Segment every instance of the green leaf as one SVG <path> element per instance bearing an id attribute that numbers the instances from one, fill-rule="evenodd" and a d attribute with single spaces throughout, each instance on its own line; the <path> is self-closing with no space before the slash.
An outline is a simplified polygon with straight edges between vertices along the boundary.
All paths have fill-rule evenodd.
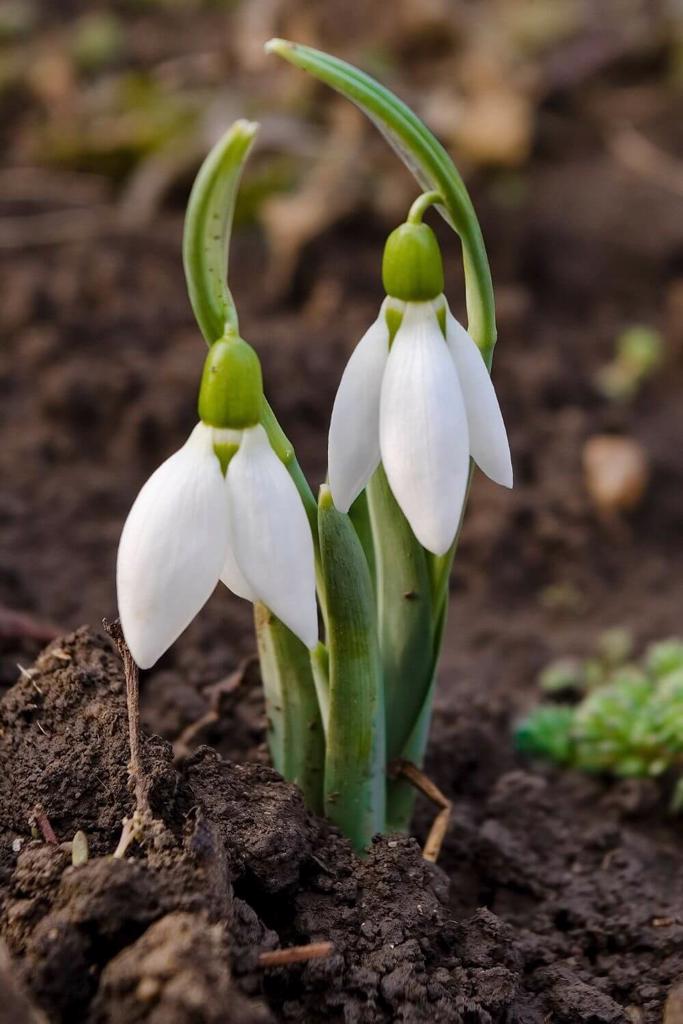
<path id="1" fill-rule="evenodd" d="M 210 345 L 223 336 L 227 327 L 238 328 L 237 312 L 227 283 L 229 242 L 236 196 L 243 168 L 259 125 L 245 120 L 237 120 L 208 154 L 194 182 L 186 212 L 183 243 L 183 257 L 187 286 L 193 311 L 206 342 Z"/>
<path id="2" fill-rule="evenodd" d="M 376 568 L 374 543 L 367 495 L 365 489 L 352 504 L 348 513 L 359 539 L 365 555 L 374 589 L 376 590 Z"/>
<path id="3" fill-rule="evenodd" d="M 310 662 L 325 735 L 327 736 L 329 717 L 329 653 L 324 643 L 320 642 L 310 653 Z"/>
<path id="4" fill-rule="evenodd" d="M 294 634 L 261 603 L 254 604 L 254 616 L 261 673 L 266 701 L 268 742 L 274 767 L 284 778 L 297 784 L 302 790 L 307 806 L 316 813 L 322 813 L 325 747 L 324 732 L 308 650 Z"/>
<path id="5" fill-rule="evenodd" d="M 319 504 L 319 532 L 322 566 L 327 602 L 327 649 L 329 657 L 329 709 L 325 774 L 325 813 L 349 838 L 357 851 L 362 851 L 376 833 L 383 831 L 385 823 L 385 754 L 383 690 L 373 588 L 365 556 L 349 516 L 335 509 L 328 488 L 323 487 Z"/>
<path id="6" fill-rule="evenodd" d="M 373 534 L 376 571 L 378 612 L 387 724 L 387 762 L 402 756 L 428 692 L 433 673 L 433 633 L 430 577 L 426 555 L 397 504 L 389 486 L 384 470 L 380 465 L 366 489 Z"/>
<path id="7" fill-rule="evenodd" d="M 267 51 L 275 53 L 299 68 L 308 72 L 336 90 L 358 106 L 374 122 L 425 191 L 439 191 L 444 203 L 436 208 L 460 236 L 463 248 L 469 332 L 478 344 L 489 367 L 496 338 L 494 299 L 489 265 L 477 217 L 463 181 L 446 150 L 407 105 L 371 77 L 348 63 L 312 48 L 281 39 L 272 39 L 266 45 Z"/>
<path id="8" fill-rule="evenodd" d="M 408 832 L 417 794 L 415 787 L 403 778 L 388 779 L 387 790 L 386 831 L 391 832 Z M 410 762 L 418 768 L 422 768 L 429 735 L 436 678 L 433 677 L 410 736 L 401 753 L 401 758 Z"/>

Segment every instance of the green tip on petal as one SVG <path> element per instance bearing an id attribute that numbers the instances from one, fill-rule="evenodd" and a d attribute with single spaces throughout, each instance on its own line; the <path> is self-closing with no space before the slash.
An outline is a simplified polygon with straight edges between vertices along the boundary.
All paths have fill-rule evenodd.
<path id="1" fill-rule="evenodd" d="M 200 419 L 211 427 L 239 430 L 255 426 L 260 420 L 263 401 L 263 391 L 261 367 L 257 354 L 249 344 L 235 335 L 229 335 L 214 343 L 209 350 L 205 362 L 199 391 L 198 410 Z"/>
<path id="2" fill-rule="evenodd" d="M 421 223 L 403 223 L 390 234 L 384 249 L 382 275 L 385 291 L 389 296 L 405 301 L 431 301 L 444 291 L 444 277 L 441 253 L 435 234 L 428 225 Z"/>

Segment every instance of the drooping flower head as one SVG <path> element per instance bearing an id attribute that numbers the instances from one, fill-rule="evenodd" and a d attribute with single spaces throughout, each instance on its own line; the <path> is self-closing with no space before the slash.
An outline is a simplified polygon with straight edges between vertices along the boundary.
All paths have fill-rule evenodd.
<path id="1" fill-rule="evenodd" d="M 506 431 L 490 376 L 476 343 L 452 315 L 443 293 L 444 280 L 441 255 L 436 236 L 426 224 L 408 221 L 389 235 L 383 258 L 383 282 L 387 295 L 378 317 L 355 348 L 343 374 L 333 407 L 328 444 L 328 474 L 333 500 L 339 510 L 347 512 L 381 462 L 395 498 L 420 544 L 436 555 L 444 554 L 453 543 L 459 524 L 468 483 L 470 456 L 493 481 L 512 487 L 512 469 Z"/>
<path id="2" fill-rule="evenodd" d="M 198 407 L 200 420 L 185 444 L 153 473 L 138 494 L 124 525 L 117 558 L 117 588 L 120 619 L 126 641 L 139 667 L 150 668 L 181 634 L 210 597 L 219 579 L 240 597 L 263 603 L 311 649 L 318 641 L 313 542 L 304 509 L 292 479 L 273 449 L 260 422 L 263 400 L 260 363 L 253 349 L 234 333 L 216 342 L 209 351 L 203 371 Z"/>

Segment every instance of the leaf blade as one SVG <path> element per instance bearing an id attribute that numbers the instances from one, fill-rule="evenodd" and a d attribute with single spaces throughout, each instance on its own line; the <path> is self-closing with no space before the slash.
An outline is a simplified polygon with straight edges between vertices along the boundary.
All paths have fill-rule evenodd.
<path id="1" fill-rule="evenodd" d="M 243 168 L 250 151 L 259 125 L 253 122 L 238 119 L 214 146 L 204 161 L 193 185 L 186 213 L 183 240 L 183 260 L 187 286 L 193 311 L 206 342 L 210 345 L 224 334 L 227 326 L 237 330 L 238 318 L 234 302 L 227 283 L 229 246 L 236 196 Z"/>
<path id="2" fill-rule="evenodd" d="M 474 209 L 462 179 L 446 150 L 406 104 L 370 76 L 342 60 L 309 47 L 281 39 L 272 39 L 266 45 L 266 49 L 318 78 L 357 105 L 375 124 L 409 169 L 423 189 L 439 191 L 445 201 L 438 211 L 460 236 L 463 245 L 469 332 L 478 344 L 489 368 L 496 339 L 495 314 L 491 276 L 482 235 Z"/>

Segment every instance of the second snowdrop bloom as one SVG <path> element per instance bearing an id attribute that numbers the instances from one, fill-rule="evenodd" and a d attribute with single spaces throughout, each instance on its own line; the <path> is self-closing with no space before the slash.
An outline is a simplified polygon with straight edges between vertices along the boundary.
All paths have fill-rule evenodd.
<path id="1" fill-rule="evenodd" d="M 450 313 L 443 293 L 443 272 L 439 247 L 431 228 L 421 223 L 405 223 L 390 235 L 384 253 L 383 280 L 388 295 L 377 319 L 357 345 L 344 372 L 334 404 L 329 434 L 328 457 L 329 484 L 336 507 L 347 512 L 381 461 L 392 492 L 419 542 L 436 555 L 445 554 L 455 538 L 467 489 L 470 456 L 491 479 L 508 487 L 512 485 L 512 466 L 505 427 L 490 376 L 476 343 Z"/>
<path id="2" fill-rule="evenodd" d="M 308 520 L 294 483 L 270 445 L 266 432 L 259 423 L 262 400 L 261 370 L 255 352 L 240 339 L 233 337 L 214 343 L 206 360 L 198 408 L 201 418 L 185 445 L 156 470 L 141 490 L 124 525 L 117 559 L 117 593 L 122 632 L 139 667 L 149 669 L 179 636 L 205 604 L 220 579 L 239 596 L 263 603 L 311 649 L 318 640 L 313 544 Z"/>

